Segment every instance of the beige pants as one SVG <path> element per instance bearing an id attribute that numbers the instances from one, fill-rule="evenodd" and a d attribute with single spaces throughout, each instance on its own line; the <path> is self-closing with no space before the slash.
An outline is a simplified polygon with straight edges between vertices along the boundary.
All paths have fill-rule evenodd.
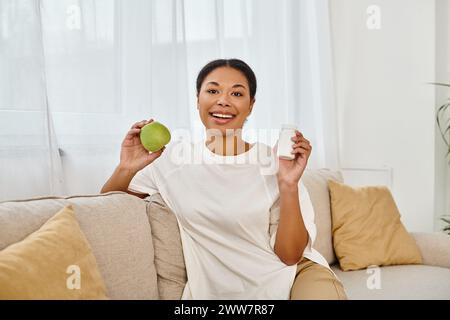
<path id="1" fill-rule="evenodd" d="M 304 257 L 297 265 L 296 277 L 291 290 L 291 300 L 346 300 L 347 298 L 344 288 L 342 284 L 329 269 Z"/>

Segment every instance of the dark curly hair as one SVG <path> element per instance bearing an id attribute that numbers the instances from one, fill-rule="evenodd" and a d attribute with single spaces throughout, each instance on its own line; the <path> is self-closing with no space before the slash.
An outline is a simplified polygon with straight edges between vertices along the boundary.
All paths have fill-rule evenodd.
<path id="1" fill-rule="evenodd" d="M 249 85 L 250 95 L 251 100 L 253 100 L 255 96 L 257 87 L 257 82 L 256 77 L 253 71 L 248 64 L 241 60 L 237 59 L 218 59 L 210 62 L 203 67 L 200 71 L 197 77 L 196 86 L 197 92 L 197 96 L 199 95 L 201 86 L 203 82 L 207 75 L 217 68 L 222 67 L 230 67 L 235 69 L 241 72 L 245 76 L 247 80 Z"/>

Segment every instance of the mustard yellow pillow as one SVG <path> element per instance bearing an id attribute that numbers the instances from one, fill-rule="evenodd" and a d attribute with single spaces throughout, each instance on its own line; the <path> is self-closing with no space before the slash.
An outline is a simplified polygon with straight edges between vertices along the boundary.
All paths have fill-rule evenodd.
<path id="1" fill-rule="evenodd" d="M 383 186 L 354 187 L 332 180 L 328 180 L 332 218 L 332 230 L 334 250 L 340 264 L 341 269 L 345 271 L 362 269 L 372 265 L 380 266 L 385 265 L 422 264 L 422 257 L 415 241 L 405 228 L 400 220 L 400 214 L 393 198 L 388 188 Z"/>
<path id="2" fill-rule="evenodd" d="M 106 299 L 106 289 L 89 244 L 81 230 L 75 216 L 72 205 L 68 205 L 58 212 L 39 229 L 21 241 L 11 245 L 0 252 L 0 299 Z"/>

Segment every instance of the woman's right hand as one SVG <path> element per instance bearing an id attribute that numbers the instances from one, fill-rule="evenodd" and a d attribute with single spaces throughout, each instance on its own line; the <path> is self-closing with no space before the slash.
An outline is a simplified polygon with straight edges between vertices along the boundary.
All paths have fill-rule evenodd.
<path id="1" fill-rule="evenodd" d="M 149 153 L 149 151 L 144 148 L 140 140 L 140 134 L 141 128 L 147 124 L 152 122 L 153 118 L 149 120 L 143 120 L 134 124 L 128 132 L 125 138 L 122 143 L 121 147 L 120 160 L 120 167 L 137 172 L 145 167 L 150 164 L 161 155 L 165 148 L 165 147 L 158 151 L 153 153 Z"/>

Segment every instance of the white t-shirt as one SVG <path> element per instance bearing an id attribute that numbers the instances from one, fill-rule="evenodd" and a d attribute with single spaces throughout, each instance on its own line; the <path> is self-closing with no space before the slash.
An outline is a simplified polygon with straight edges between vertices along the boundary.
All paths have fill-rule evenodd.
<path id="1" fill-rule="evenodd" d="M 128 189 L 134 192 L 153 194 L 159 192 L 168 206 L 174 213 L 178 221 L 188 279 L 181 299 L 289 299 L 297 267 L 284 264 L 274 252 L 274 247 L 279 216 L 279 206 L 273 206 L 279 199 L 279 191 L 276 176 L 275 158 L 270 147 L 262 143 L 254 143 L 249 150 L 236 156 L 222 156 L 214 154 L 205 145 L 204 141 L 193 143 L 178 141 L 168 144 L 163 154 L 151 164 L 138 172 L 132 180 Z M 307 191 L 300 179 L 299 192 L 301 211 L 304 223 L 309 235 L 309 241 L 304 256 L 329 268 L 325 259 L 311 247 L 316 235 L 313 208 Z"/>

